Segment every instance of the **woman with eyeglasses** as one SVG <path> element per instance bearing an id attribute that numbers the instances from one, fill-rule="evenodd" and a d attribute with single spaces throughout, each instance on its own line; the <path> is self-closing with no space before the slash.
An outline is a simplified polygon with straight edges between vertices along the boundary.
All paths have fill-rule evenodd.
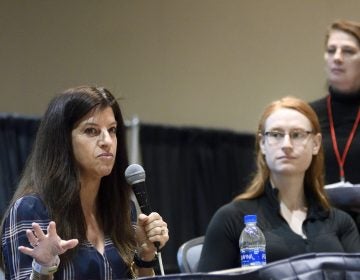
<path id="1" fill-rule="evenodd" d="M 244 216 L 250 214 L 257 214 L 257 225 L 262 229 L 266 240 L 266 257 L 268 263 L 301 254 L 312 252 L 360 252 L 360 243 L 359 234 L 352 218 L 346 213 L 330 206 L 324 190 L 323 173 L 323 155 L 319 122 L 315 112 L 305 101 L 292 97 L 286 97 L 268 105 L 262 115 L 259 123 L 255 146 L 256 152 L 257 170 L 251 182 L 244 193 L 240 194 L 231 202 L 221 207 L 214 215 L 208 226 L 200 260 L 198 270 L 203 272 L 240 267 L 239 237 L 244 227 Z"/>
<path id="2" fill-rule="evenodd" d="M 351 21 L 339 20 L 331 24 L 325 38 L 325 54 L 324 54 L 328 93 L 325 97 L 311 103 L 319 118 L 322 131 L 325 157 L 325 184 L 331 184 L 343 181 L 347 181 L 353 184 L 360 184 L 360 174 L 359 170 L 360 162 L 360 134 L 359 130 L 360 114 L 360 23 Z"/>

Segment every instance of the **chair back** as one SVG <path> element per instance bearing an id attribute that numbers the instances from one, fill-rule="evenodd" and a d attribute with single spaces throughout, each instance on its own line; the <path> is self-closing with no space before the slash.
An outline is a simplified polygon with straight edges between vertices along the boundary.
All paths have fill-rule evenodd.
<path id="1" fill-rule="evenodd" d="M 180 272 L 185 273 L 192 273 L 197 272 L 198 264 L 200 257 L 203 245 L 204 240 L 204 236 L 199 236 L 201 237 L 194 238 L 182 244 L 179 248 L 177 254 L 177 260 L 180 271 Z"/>

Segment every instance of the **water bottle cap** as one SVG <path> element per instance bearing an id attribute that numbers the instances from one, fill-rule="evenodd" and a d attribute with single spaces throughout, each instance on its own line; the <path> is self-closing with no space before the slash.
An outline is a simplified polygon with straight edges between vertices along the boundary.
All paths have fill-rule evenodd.
<path id="1" fill-rule="evenodd" d="M 245 224 L 250 223 L 256 223 L 257 221 L 257 216 L 255 215 L 245 215 L 244 218 L 244 222 Z"/>

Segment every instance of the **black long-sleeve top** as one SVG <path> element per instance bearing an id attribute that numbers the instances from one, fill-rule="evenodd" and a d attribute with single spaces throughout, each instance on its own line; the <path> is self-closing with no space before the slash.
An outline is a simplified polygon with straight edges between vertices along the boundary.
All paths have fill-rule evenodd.
<path id="1" fill-rule="evenodd" d="M 329 89 L 329 93 L 331 97 L 331 102 L 335 132 L 340 154 L 342 155 L 348 138 L 353 127 L 360 105 L 360 91 L 349 93 L 343 93 L 335 90 L 330 87 Z M 317 114 L 320 122 L 323 139 L 323 145 L 325 157 L 325 178 L 326 184 L 336 183 L 340 181 L 339 168 L 334 151 L 330 131 L 330 126 L 327 108 L 327 96 L 311 103 L 310 104 Z M 345 161 L 345 180 L 355 184 L 360 184 L 360 126 L 358 126 L 354 137 Z"/>
<path id="2" fill-rule="evenodd" d="M 277 198 L 278 190 L 272 188 L 269 182 L 266 187 L 263 195 L 256 199 L 233 201 L 221 207 L 214 215 L 208 226 L 203 247 L 198 269 L 203 272 L 239 267 L 240 263 L 239 238 L 244 226 L 243 219 L 244 215 L 253 214 L 257 215 L 258 226 L 262 229 L 266 240 L 266 251 L 267 263 L 291 257 L 300 254 L 315 252 L 360 252 L 360 244 L 359 233 L 354 222 L 350 216 L 341 210 L 333 208 L 329 210 L 325 210 L 316 202 L 309 199 L 307 216 L 303 224 L 303 230 L 306 236 L 306 239 L 292 231 L 285 219 L 281 216 L 279 202 Z"/>

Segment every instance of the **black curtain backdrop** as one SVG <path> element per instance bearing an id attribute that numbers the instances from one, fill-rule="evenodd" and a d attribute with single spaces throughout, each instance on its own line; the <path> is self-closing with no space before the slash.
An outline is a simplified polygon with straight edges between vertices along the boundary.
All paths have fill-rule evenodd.
<path id="1" fill-rule="evenodd" d="M 170 233 L 170 239 L 163 251 L 164 267 L 168 273 L 178 272 L 176 253 L 182 243 L 192 238 L 205 234 L 207 225 L 213 214 L 219 207 L 228 202 L 236 195 L 243 191 L 245 186 L 249 181 L 255 167 L 254 152 L 254 144 L 255 138 L 253 134 L 242 134 L 229 131 L 192 128 L 178 128 L 143 124 L 140 128 L 140 143 L 143 165 L 146 172 L 146 182 L 150 203 L 154 211 L 158 211 L 167 222 Z"/>
<path id="2" fill-rule="evenodd" d="M 140 125 L 140 143 L 143 164 L 147 177 L 146 182 L 150 202 L 154 211 L 159 212 L 167 222 L 170 232 L 170 239 L 163 251 L 163 260 L 166 273 L 172 273 L 179 272 L 176 259 L 177 250 L 182 243 L 190 239 L 204 234 L 208 223 L 212 215 L 219 207 L 228 202 L 237 194 L 241 192 L 249 180 L 254 167 L 253 149 L 254 145 L 254 134 L 244 134 L 223 130 L 193 128 L 187 127 L 181 128 L 144 124 Z M 2 216 L 14 192 L 24 165 L 31 149 L 41 117 L 33 117 L 10 114 L 0 114 L 0 212 Z"/>
<path id="3" fill-rule="evenodd" d="M 40 117 L 20 116 L 13 114 L 0 114 L 0 216 L 1 218 L 14 192 L 24 165 L 32 147 L 36 132 L 40 122 Z"/>

